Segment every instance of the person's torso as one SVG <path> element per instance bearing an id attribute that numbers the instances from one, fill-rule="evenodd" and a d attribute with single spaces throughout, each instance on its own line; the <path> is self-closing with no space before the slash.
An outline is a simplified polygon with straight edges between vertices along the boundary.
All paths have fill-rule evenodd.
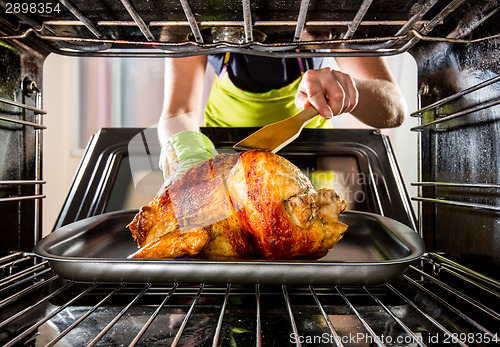
<path id="1" fill-rule="evenodd" d="M 204 126 L 231 127 L 259 127 L 285 119 L 301 111 L 295 105 L 294 101 L 303 72 L 321 67 L 322 59 L 314 58 L 301 59 L 293 58 L 273 58 L 236 54 L 222 54 L 209 56 L 208 61 L 214 67 L 216 75 L 205 110 Z M 319 116 L 305 125 L 309 128 L 331 128 L 331 122 Z"/>
<path id="2" fill-rule="evenodd" d="M 227 62 L 227 69 L 228 77 L 236 87 L 249 92 L 258 93 L 262 93 L 274 89 L 279 89 L 288 85 L 300 78 L 302 73 L 310 69 L 316 69 L 320 68 L 323 60 L 321 57 L 309 58 L 274 58 L 259 56 L 239 54 L 231 54 Z M 214 68 L 215 72 L 218 76 L 225 70 L 224 66 L 225 54 L 208 55 L 208 61 Z"/>

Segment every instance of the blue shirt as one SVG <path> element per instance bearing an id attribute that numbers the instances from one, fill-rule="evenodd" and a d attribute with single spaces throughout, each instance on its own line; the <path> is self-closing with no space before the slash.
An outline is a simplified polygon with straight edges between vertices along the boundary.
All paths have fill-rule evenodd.
<path id="1" fill-rule="evenodd" d="M 301 76 L 301 70 L 299 62 L 297 58 L 273 58 L 260 56 L 231 53 L 227 68 L 227 72 L 232 83 L 237 87 L 243 90 L 256 93 L 262 93 L 274 89 L 279 89 L 290 84 Z M 214 68 L 217 75 L 221 74 L 224 64 L 224 54 L 218 54 L 214 55 L 208 55 L 208 61 Z M 315 69 L 320 68 L 323 60 L 320 56 L 312 58 L 301 58 L 303 64 L 304 72 L 310 69 Z"/>

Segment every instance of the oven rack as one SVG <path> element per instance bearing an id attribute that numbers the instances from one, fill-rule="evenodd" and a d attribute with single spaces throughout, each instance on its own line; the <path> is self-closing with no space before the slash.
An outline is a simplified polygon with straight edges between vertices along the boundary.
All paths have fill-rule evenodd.
<path id="1" fill-rule="evenodd" d="M 6 114 L 4 115 L 0 115 L 0 121 L 16 124 L 22 126 L 29 126 L 37 132 L 46 128 L 46 126 L 42 124 L 42 116 L 47 112 L 39 108 L 40 99 L 36 96 L 37 104 L 35 107 L 25 104 L 0 97 L 0 104 L 6 105 L 8 107 L 20 108 L 22 112 L 11 112 L 4 109 L 0 110 L 0 114 Z M 1 180 L 0 185 L 4 186 L 7 185 L 33 185 L 38 186 L 45 183 L 45 181 L 40 179 L 40 170 L 38 166 L 36 173 L 36 177 L 32 180 Z M 44 195 L 38 193 L 33 196 L 26 196 L 6 197 L 0 198 L 0 202 L 14 201 L 34 199 L 41 199 L 45 197 Z M 19 117 L 26 118 L 25 112 L 33 112 L 35 122 L 28 121 L 12 117 L 13 114 Z M 35 147 L 38 148 L 41 146 L 41 140 L 39 136 L 35 139 Z M 41 153 L 37 153 L 37 157 L 36 161 L 40 167 Z"/>
<path id="2" fill-rule="evenodd" d="M 484 112 L 490 112 L 492 115 L 491 119 L 496 120 L 495 111 L 490 109 L 500 106 L 500 95 L 499 89 L 500 76 L 496 76 L 453 94 L 418 110 L 409 115 L 418 118 L 420 124 L 409 129 L 419 133 L 419 142 L 421 147 L 423 131 L 427 131 L 428 136 L 438 137 L 444 133 L 453 131 L 463 125 L 449 124 L 454 121 L 459 121 L 468 117 L 472 119 L 471 124 L 477 123 L 476 117 L 484 116 Z M 489 192 L 496 195 L 499 191 L 500 184 L 495 182 L 459 182 L 423 181 L 421 176 L 418 182 L 411 182 L 411 185 L 419 187 L 418 196 L 410 198 L 421 203 L 427 203 L 460 207 L 496 213 L 500 213 L 500 207 L 495 199 L 491 199 L 489 204 L 480 203 L 469 201 L 459 201 L 437 196 L 436 189 L 459 189 L 470 192 Z M 428 92 L 428 86 L 424 85 L 419 92 L 419 97 Z M 433 188 L 433 190 L 427 190 L 427 194 L 432 194 L 432 196 L 424 196 L 423 188 Z M 422 168 L 422 158 L 420 154 L 418 166 Z M 463 101 L 468 95 L 472 101 Z M 419 153 L 423 153 L 424 149 L 419 147 Z M 481 99 L 479 95 L 488 96 Z M 477 92 L 476 97 L 470 95 Z M 433 150 L 438 153 L 439 148 Z M 454 110 L 450 113 L 448 109 Z M 466 104 L 461 109 L 462 104 Z"/>
<path id="3" fill-rule="evenodd" d="M 89 13 L 69 0 L 58 1 L 68 12 L 69 18 L 45 15 L 41 18 L 28 11 L 13 12 L 18 21 L 9 25 L 11 34 L 0 35 L 1 40 L 23 40 L 33 36 L 49 51 L 65 55 L 92 56 L 149 56 L 153 57 L 184 56 L 230 52 L 238 52 L 273 57 L 287 57 L 332 56 L 332 50 L 335 56 L 376 56 L 400 54 L 409 51 L 418 41 L 427 41 L 469 44 L 485 40 L 497 39 L 500 35 L 496 34 L 477 38 L 465 38 L 485 21 L 496 14 L 500 7 L 492 3 L 480 18 L 470 22 L 465 30 L 440 33 L 436 36 L 428 35 L 437 27 L 443 24 L 446 19 L 464 4 L 466 0 L 429 0 L 422 2 L 415 0 L 404 15 L 405 19 L 364 19 L 372 6 L 374 0 L 363 0 L 351 18 L 343 18 L 336 20 L 317 20 L 315 12 L 311 10 L 310 0 L 301 0 L 295 21 L 278 18 L 268 18 L 257 20 L 250 0 L 235 1 L 240 20 L 218 19 L 204 20 L 207 8 L 193 8 L 195 1 L 180 0 L 184 20 L 170 20 L 159 17 L 146 21 L 140 11 L 128 0 L 119 0 L 128 15 L 124 18 L 112 19 L 117 16 L 105 12 L 101 14 L 102 18 L 95 18 L 95 13 Z M 305 27 L 325 29 L 338 28 L 338 37 L 304 38 Z M 287 36 L 272 42 L 264 40 L 266 30 L 272 27 L 286 27 Z M 391 34 L 386 35 L 359 33 L 359 29 L 364 27 L 385 27 Z M 187 34 L 171 39 L 162 39 L 160 32 L 173 29 Z M 219 37 L 210 34 L 207 39 L 205 31 L 215 29 L 230 30 L 230 34 Z M 110 50 L 110 48 L 135 48 L 135 50 Z M 313 47 L 316 51 L 297 52 L 302 49 L 307 50 Z M 6 8 L 6 3 L 1 0 L 0 5 Z M 328 9 L 334 15 L 336 10 Z M 432 18 L 423 19 L 427 14 Z M 113 35 L 104 33 L 111 30 Z M 71 28 L 62 31 L 58 28 Z"/>
<path id="4" fill-rule="evenodd" d="M 43 123 L 43 116 L 47 113 L 40 108 L 41 102 L 41 92 L 37 87 L 35 82 L 31 81 L 25 80 L 23 84 L 23 98 L 28 100 L 33 99 L 34 106 L 31 106 L 26 103 L 15 101 L 0 97 L 0 122 L 4 122 L 13 126 L 7 129 L 14 131 L 29 131 L 33 132 L 33 144 L 27 143 L 24 145 L 33 147 L 34 159 L 33 177 L 31 178 L 0 180 L 0 187 L 7 192 L 0 197 L 0 207 L 2 203 L 20 203 L 24 201 L 33 201 L 34 208 L 33 217 L 33 233 L 29 242 L 34 245 L 40 238 L 41 232 L 40 222 L 41 218 L 41 200 L 46 197 L 42 192 L 42 185 L 46 183 L 42 178 L 42 131 L 47 128 Z M 28 191 L 20 188 L 24 186 L 32 186 L 33 188 Z M 11 193 L 15 191 L 15 196 Z"/>
<path id="5" fill-rule="evenodd" d="M 465 346 L 498 341 L 498 336 L 500 293 L 500 281 L 470 269 L 441 254 L 429 253 L 423 256 L 419 264 L 412 265 L 409 270 L 399 281 L 376 287 L 301 287 L 285 286 L 269 287 L 264 285 L 246 286 L 229 285 L 225 286 L 167 284 L 163 285 L 123 283 L 81 283 L 62 280 L 52 272 L 47 262 L 31 254 L 19 252 L 0 258 L 1 279 L 0 284 L 0 342 L 5 346 L 36 341 L 51 346 L 68 338 L 79 345 L 118 344 L 132 346 L 153 343 L 167 343 L 173 346 L 181 345 L 190 339 L 206 339 L 205 345 L 221 345 L 224 340 L 232 339 L 245 345 L 261 346 L 271 342 L 275 345 L 305 345 L 306 339 L 319 336 L 331 345 L 343 346 L 357 338 L 381 346 L 392 344 L 397 338 L 401 346 L 424 346 L 430 341 L 448 342 L 452 345 Z M 266 334 L 270 326 L 282 329 L 281 333 Z M 140 311 L 141 318 L 133 314 Z M 272 341 L 268 339 L 287 339 Z"/>
<path id="6" fill-rule="evenodd" d="M 433 117 L 438 119 L 410 128 L 413 131 L 421 131 L 425 128 L 435 127 L 432 130 L 447 130 L 445 129 L 437 129 L 435 126 L 442 123 L 461 117 L 465 116 L 478 111 L 495 106 L 500 105 L 500 96 L 487 101 L 450 114 L 442 113 L 440 108 L 469 94 L 478 91 L 480 91 L 497 83 L 500 82 L 500 76 L 496 76 L 478 84 L 442 99 L 430 105 L 411 113 L 410 116 L 415 117 L 422 118 L 424 113 L 432 113 Z"/>

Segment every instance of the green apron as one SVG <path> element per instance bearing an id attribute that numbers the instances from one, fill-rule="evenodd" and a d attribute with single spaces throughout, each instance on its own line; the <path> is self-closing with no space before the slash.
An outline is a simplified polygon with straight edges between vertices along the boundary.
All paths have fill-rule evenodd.
<path id="1" fill-rule="evenodd" d="M 216 76 L 209 97 L 205 110 L 205 118 L 203 126 L 214 127 L 261 127 L 287 118 L 296 114 L 301 111 L 295 106 L 294 100 L 302 77 L 300 77 L 289 85 L 279 89 L 275 89 L 262 93 L 254 93 L 243 90 L 235 86 L 224 69 L 220 76 Z M 318 116 L 306 124 L 305 128 L 332 128 L 330 121 Z M 226 64 L 229 59 L 225 59 Z"/>

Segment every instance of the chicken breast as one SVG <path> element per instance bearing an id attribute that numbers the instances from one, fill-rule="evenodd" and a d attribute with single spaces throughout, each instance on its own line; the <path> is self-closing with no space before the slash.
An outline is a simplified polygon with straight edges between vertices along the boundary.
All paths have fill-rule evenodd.
<path id="1" fill-rule="evenodd" d="M 340 240 L 347 229 L 346 225 L 338 221 L 339 215 L 346 209 L 346 204 L 332 188 L 315 191 L 307 177 L 293 164 L 279 155 L 260 150 L 253 150 L 236 154 L 222 154 L 192 167 L 175 181 L 164 188 L 162 192 L 147 206 L 142 207 L 128 227 L 141 248 L 130 257 L 137 258 L 165 258 L 192 257 L 206 259 L 264 259 L 273 260 L 296 259 L 315 259 L 323 257 Z"/>

